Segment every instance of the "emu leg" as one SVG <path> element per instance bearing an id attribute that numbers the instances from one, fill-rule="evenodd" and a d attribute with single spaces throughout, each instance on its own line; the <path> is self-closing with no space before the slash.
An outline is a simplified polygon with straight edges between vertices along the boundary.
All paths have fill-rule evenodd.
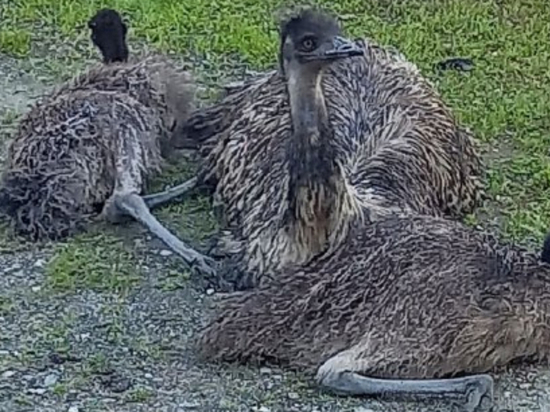
<path id="1" fill-rule="evenodd" d="M 114 200 L 114 205 L 121 211 L 131 216 L 146 227 L 189 265 L 192 270 L 210 277 L 214 277 L 217 273 L 215 261 L 186 245 L 179 239 L 164 227 L 150 212 L 144 200 L 139 195 L 133 194 L 115 195 Z"/>
<path id="2" fill-rule="evenodd" d="M 317 374 L 317 382 L 327 390 L 340 395 L 400 395 L 416 397 L 421 396 L 434 396 L 465 397 L 464 410 L 470 412 L 490 410 L 493 403 L 493 379 L 488 375 L 476 375 L 459 378 L 426 380 L 398 379 L 381 379 L 364 376 L 351 370 L 350 364 L 342 363 L 337 354 L 320 367 Z"/>
<path id="3" fill-rule="evenodd" d="M 194 177 L 181 184 L 168 189 L 164 191 L 144 196 L 141 197 L 149 209 L 151 209 L 164 205 L 171 202 L 176 198 L 184 195 L 190 192 L 198 187 L 198 177 Z"/>

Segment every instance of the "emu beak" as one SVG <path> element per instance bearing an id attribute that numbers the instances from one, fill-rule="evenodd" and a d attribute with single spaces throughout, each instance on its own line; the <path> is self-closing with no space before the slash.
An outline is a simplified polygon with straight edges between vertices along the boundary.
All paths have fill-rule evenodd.
<path id="1" fill-rule="evenodd" d="M 335 59 L 364 55 L 364 49 L 351 40 L 340 36 L 335 36 L 332 41 L 332 49 L 326 50 L 324 54 L 326 58 Z"/>

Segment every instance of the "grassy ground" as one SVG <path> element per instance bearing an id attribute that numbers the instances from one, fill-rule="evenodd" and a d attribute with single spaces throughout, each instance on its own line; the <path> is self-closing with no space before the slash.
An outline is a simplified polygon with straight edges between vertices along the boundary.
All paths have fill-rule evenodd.
<path id="1" fill-rule="evenodd" d="M 273 370 L 200 365 L 195 360 L 189 343 L 204 314 L 205 298 L 180 264 L 134 224 L 117 227 L 97 226 L 88 233 L 60 244 L 27 245 L 10 238 L 5 228 L 0 228 L 0 411 L 46 410 L 51 411 L 185 411 L 337 411 L 355 410 L 363 401 L 325 397 L 298 376 Z M 430 77 L 464 124 L 471 126 L 482 145 L 489 168 L 490 200 L 470 220 L 499 230 L 505 236 L 537 245 L 547 230 L 550 207 L 550 101 L 547 97 L 550 90 L 550 15 L 544 2 L 537 0 L 404 0 L 399 2 L 387 0 L 318 1 L 339 14 L 347 32 L 354 36 L 366 36 L 400 49 Z M 114 6 L 127 16 L 131 25 L 130 38 L 134 50 L 145 45 L 172 53 L 190 64 L 208 95 L 215 85 L 243 75 L 246 69 L 261 70 L 274 65 L 277 33 L 273 17 L 285 4 L 280 1 L 233 0 L 153 1 L 0 0 L 0 138 L 6 140 L 27 102 L 97 59 L 85 29 L 86 20 L 101 6 Z M 498 390 L 499 406 L 519 411 L 538 410 L 550 400 L 547 370 L 526 367 L 499 375 Z M 199 198 L 159 211 L 158 216 L 184 239 L 202 241 L 216 228 L 206 200 Z M 472 73 L 435 73 L 433 64 L 449 55 L 473 57 L 477 67 Z M 446 406 L 424 406 L 366 401 L 369 410 L 448 410 Z M 193 172 L 193 165 L 183 162 L 155 182 L 157 188 L 180 180 Z"/>

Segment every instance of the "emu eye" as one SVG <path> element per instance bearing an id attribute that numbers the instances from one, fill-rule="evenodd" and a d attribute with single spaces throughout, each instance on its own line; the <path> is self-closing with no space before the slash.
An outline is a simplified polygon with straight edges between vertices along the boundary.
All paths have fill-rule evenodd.
<path id="1" fill-rule="evenodd" d="M 307 52 L 314 50 L 316 46 L 315 40 L 311 37 L 305 37 L 301 42 L 301 48 L 305 51 L 309 51 Z"/>

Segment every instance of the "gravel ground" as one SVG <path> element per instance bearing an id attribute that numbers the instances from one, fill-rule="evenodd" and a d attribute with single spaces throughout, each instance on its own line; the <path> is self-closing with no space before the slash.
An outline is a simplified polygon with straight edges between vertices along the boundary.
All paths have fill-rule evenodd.
<path id="1" fill-rule="evenodd" d="M 363 412 L 409 411 L 420 412 L 461 410 L 447 401 L 419 402 L 385 402 L 373 399 L 336 398 L 322 393 L 313 386 L 311 379 L 275 369 L 202 364 L 195 358 L 191 341 L 207 315 L 210 297 L 198 287 L 198 283 L 180 272 L 179 262 L 134 223 L 114 228 L 98 227 L 80 243 L 72 240 L 65 245 L 24 245 L 9 238 L 5 232 L 0 233 L 0 412 L 38 411 L 51 412 L 133 411 L 223 411 L 292 412 L 350 411 Z M 496 372 L 496 411 L 550 411 L 550 369 L 527 365 Z M 52 85 L 25 73 L 24 69 L 41 65 L 41 60 L 20 63 L 0 56 L 0 70 L 3 74 L 0 89 L 1 134 L 5 137 L 10 131 L 17 114 L 24 110 L 26 103 Z M 197 208 L 182 219 L 173 209 L 161 211 L 160 216 L 171 223 L 179 219 L 178 232 L 186 237 L 185 228 L 208 217 L 208 210 Z"/>

